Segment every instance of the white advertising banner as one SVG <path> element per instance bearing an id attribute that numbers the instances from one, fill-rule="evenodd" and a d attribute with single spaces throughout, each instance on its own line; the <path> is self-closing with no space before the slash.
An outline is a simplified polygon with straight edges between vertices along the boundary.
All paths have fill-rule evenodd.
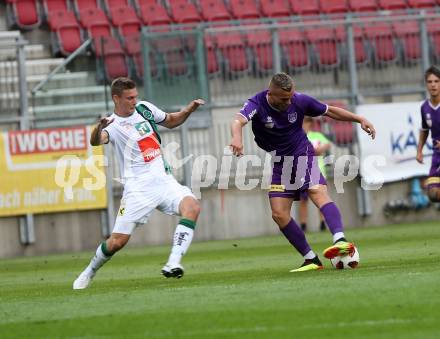
<path id="1" fill-rule="evenodd" d="M 421 126 L 421 117 L 420 112 L 421 102 L 406 102 L 404 103 L 374 104 L 357 106 L 356 112 L 371 121 L 375 127 L 376 131 L 376 137 L 374 141 L 357 125 L 358 138 L 360 146 L 360 153 L 361 161 L 360 172 L 365 183 L 371 185 L 402 180 L 418 176 L 423 176 L 428 175 L 431 161 L 430 157 L 432 154 L 432 143 L 430 135 L 424 149 L 424 164 L 419 164 L 416 160 L 417 145 Z"/>

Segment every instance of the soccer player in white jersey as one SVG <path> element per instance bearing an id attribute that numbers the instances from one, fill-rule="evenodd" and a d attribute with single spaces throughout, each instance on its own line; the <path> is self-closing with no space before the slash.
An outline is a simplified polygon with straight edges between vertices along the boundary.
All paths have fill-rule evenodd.
<path id="1" fill-rule="evenodd" d="M 114 112 L 110 117 L 101 119 L 99 123 L 92 131 L 90 141 L 92 145 L 96 146 L 110 142 L 113 146 L 117 156 L 124 185 L 124 190 L 120 207 L 111 236 L 104 242 L 99 245 L 94 256 L 86 268 L 73 283 L 73 289 L 83 289 L 88 287 L 99 268 L 112 258 L 114 254 L 125 246 L 134 230 L 139 224 L 146 223 L 153 210 L 157 208 L 165 214 L 182 216 L 174 234 L 173 244 L 167 264 L 162 268 L 162 274 L 166 277 L 182 278 L 184 271 L 180 261 L 190 246 L 200 209 L 199 203 L 189 188 L 179 184 L 169 172 L 167 164 L 162 157 L 160 145 L 161 140 L 156 124 L 169 128 L 173 128 L 182 124 L 199 106 L 205 104 L 202 99 L 193 100 L 188 106 L 178 112 L 166 113 L 147 101 L 138 101 L 138 94 L 135 83 L 131 79 L 122 77 L 114 80 L 111 86 L 111 94 L 115 107 Z"/>

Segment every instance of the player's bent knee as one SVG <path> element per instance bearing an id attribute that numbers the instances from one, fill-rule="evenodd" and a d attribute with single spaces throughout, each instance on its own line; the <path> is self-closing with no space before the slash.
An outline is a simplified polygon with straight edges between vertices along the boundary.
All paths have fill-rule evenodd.
<path id="1" fill-rule="evenodd" d="M 195 199 L 192 197 L 186 197 L 182 202 L 180 208 L 182 217 L 186 217 L 195 220 L 197 219 L 200 213 L 201 209 L 199 201 Z"/>
<path id="2" fill-rule="evenodd" d="M 113 253 L 118 251 L 124 247 L 128 241 L 130 236 L 128 235 L 122 234 L 118 235 L 112 234 L 108 241 L 109 249 Z"/>
<path id="3" fill-rule="evenodd" d="M 286 213 L 279 211 L 272 211 L 272 218 L 277 224 L 280 228 L 283 228 L 288 223 L 290 219 L 290 215 Z"/>

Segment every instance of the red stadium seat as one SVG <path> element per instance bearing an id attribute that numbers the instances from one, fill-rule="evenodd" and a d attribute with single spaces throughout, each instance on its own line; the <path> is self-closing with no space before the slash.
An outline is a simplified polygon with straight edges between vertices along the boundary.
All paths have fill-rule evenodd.
<path id="1" fill-rule="evenodd" d="M 355 0 L 349 0 L 349 4 L 351 11 L 356 12 L 371 12 L 376 11 L 380 8 L 379 7 L 376 0 L 361 0 L 363 1 Z"/>
<path id="2" fill-rule="evenodd" d="M 49 14 L 47 22 L 50 29 L 50 30 L 54 31 L 61 27 L 65 25 L 69 25 L 70 26 L 75 25 L 79 27 L 79 25 L 76 18 L 74 13 L 71 11 L 58 11 Z"/>
<path id="3" fill-rule="evenodd" d="M 65 24 L 60 26 L 55 32 L 57 38 L 59 50 L 60 53 L 65 56 L 69 55 L 82 45 L 82 41 L 80 25 L 76 24 L 68 25 L 70 24 Z"/>
<path id="4" fill-rule="evenodd" d="M 187 2 L 178 2 L 170 2 L 170 8 L 171 16 L 174 22 L 178 24 L 182 24 L 197 23 L 202 21 L 202 20 L 194 4 Z"/>
<path id="5" fill-rule="evenodd" d="M 396 60 L 397 55 L 393 37 L 393 33 L 391 25 L 386 23 L 376 23 L 375 25 L 369 26 L 364 27 L 365 36 L 367 37 L 373 47 L 375 60 L 379 62 L 387 62 Z"/>
<path id="6" fill-rule="evenodd" d="M 431 8 L 436 6 L 437 4 L 436 0 L 407 0 L 408 6 L 411 8 Z"/>
<path id="7" fill-rule="evenodd" d="M 430 20 L 427 22 L 427 26 L 428 32 L 430 39 L 430 44 L 434 59 L 437 63 L 440 59 L 440 20 L 438 19 L 433 19 L 435 20 Z"/>
<path id="8" fill-rule="evenodd" d="M 349 9 L 349 8 L 346 0 L 321 0 L 320 3 L 320 7 L 322 12 L 326 14 L 340 13 L 344 13 L 350 10 Z"/>
<path id="9" fill-rule="evenodd" d="M 143 24 L 147 26 L 162 25 L 169 25 L 172 21 L 165 8 L 161 5 L 157 3 L 153 3 L 147 4 L 142 3 L 138 13 L 141 19 Z"/>
<path id="10" fill-rule="evenodd" d="M 125 45 L 125 49 L 128 55 L 132 58 L 134 67 L 135 76 L 141 81 L 143 80 L 144 68 L 143 58 L 141 48 L 140 34 L 136 34 L 138 35 L 133 35 L 125 37 L 124 41 Z M 151 50 L 149 57 L 151 74 L 153 77 L 157 77 L 158 73 L 157 65 L 155 61 L 154 54 Z"/>
<path id="11" fill-rule="evenodd" d="M 394 10 L 405 9 L 406 7 L 406 1 L 404 0 L 378 0 L 379 5 L 381 9 L 388 10 Z"/>
<path id="12" fill-rule="evenodd" d="M 203 20 L 208 21 L 223 21 L 230 20 L 231 16 L 227 9 L 223 0 L 206 0 L 204 1 L 200 1 L 200 5 L 201 13 Z"/>
<path id="13" fill-rule="evenodd" d="M 89 36 L 93 38 L 101 37 L 102 36 L 107 37 L 111 36 L 111 27 L 106 15 L 102 10 L 98 8 L 94 9 L 95 8 L 90 8 L 80 12 L 80 23 L 83 28 L 87 30 Z"/>
<path id="14" fill-rule="evenodd" d="M 339 146 L 346 146 L 351 144 L 354 142 L 355 130 L 352 122 L 340 121 L 332 119 L 328 119 L 328 123 L 330 126 L 331 131 L 333 135 L 331 139 L 332 139 L 333 143 Z"/>
<path id="15" fill-rule="evenodd" d="M 360 64 L 365 63 L 368 59 L 368 53 L 362 28 L 358 26 L 354 26 L 353 29 L 354 46 L 355 52 L 355 61 Z M 347 40 L 346 29 L 342 27 L 336 27 L 336 38 L 338 42 L 346 44 Z"/>
<path id="16" fill-rule="evenodd" d="M 206 59 L 206 66 L 208 74 L 218 74 L 220 70 L 220 65 L 218 59 L 215 43 L 214 43 L 212 38 L 209 35 L 205 37 Z"/>
<path id="17" fill-rule="evenodd" d="M 136 8 L 139 9 L 142 7 L 148 6 L 153 4 L 157 4 L 159 2 L 156 0 L 136 0 L 132 1 L 134 2 Z"/>
<path id="18" fill-rule="evenodd" d="M 309 29 L 305 32 L 307 39 L 311 44 L 314 48 L 315 54 L 318 60 L 318 64 L 322 66 L 333 66 L 338 65 L 340 61 L 337 46 L 335 31 L 330 28 L 323 27 L 317 28 Z"/>
<path id="19" fill-rule="evenodd" d="M 289 69 L 303 68 L 309 65 L 309 55 L 306 41 L 304 36 L 302 32 L 296 29 L 290 29 L 286 30 L 279 30 L 279 36 L 280 44 L 284 53 L 284 57 L 286 58 L 286 64 Z"/>
<path id="20" fill-rule="evenodd" d="M 129 75 L 128 69 L 125 58 L 125 52 L 122 47 L 118 40 L 112 37 L 102 37 L 94 40 L 94 47 L 96 52 L 96 56 L 102 60 L 103 60 L 105 77 L 107 81 L 111 81 L 117 77 Z"/>
<path id="21" fill-rule="evenodd" d="M 163 70 L 171 77 L 176 77 L 188 74 L 188 66 L 186 62 L 185 46 L 182 39 L 179 37 L 170 37 L 166 38 L 159 38 L 151 43 L 152 49 L 163 59 L 163 63 L 167 69 Z"/>
<path id="22" fill-rule="evenodd" d="M 106 8 L 108 14 L 109 13 L 111 12 L 111 9 L 114 9 L 122 7 L 129 7 L 129 3 L 128 0 L 103 0 L 105 8 Z"/>
<path id="23" fill-rule="evenodd" d="M 21 29 L 32 29 L 37 27 L 41 24 L 40 9 L 37 1 L 33 0 L 10 0 L 8 4 L 8 8 L 10 8 L 13 23 Z"/>
<path id="24" fill-rule="evenodd" d="M 319 1 L 317 0 L 289 0 L 291 8 L 293 14 L 298 15 L 316 15 L 320 14 L 321 9 L 320 11 Z"/>
<path id="25" fill-rule="evenodd" d="M 421 57 L 421 51 L 420 30 L 418 22 L 414 21 L 407 21 L 403 22 L 393 23 L 393 29 L 395 34 L 400 40 L 403 46 L 404 56 L 406 60 L 413 61 L 418 61 Z"/>
<path id="26" fill-rule="evenodd" d="M 253 53 L 257 70 L 264 72 L 268 71 L 272 71 L 273 67 L 272 37 L 270 31 L 264 30 L 255 30 L 247 34 L 247 42 Z"/>
<path id="27" fill-rule="evenodd" d="M 230 0 L 230 6 L 231 12 L 233 17 L 237 19 L 252 19 L 259 18 L 260 16 L 256 2 L 253 0 Z"/>
<path id="28" fill-rule="evenodd" d="M 290 9 L 288 4 L 286 0 L 261 0 L 260 2 L 261 12 L 264 17 L 285 17 L 290 16 Z"/>
<path id="29" fill-rule="evenodd" d="M 66 0 L 43 0 L 43 5 L 44 11 L 47 17 L 52 13 L 59 12 L 64 12 L 68 11 Z"/>
<path id="30" fill-rule="evenodd" d="M 247 56 L 245 43 L 242 34 L 233 32 L 235 33 L 223 33 L 215 35 L 216 46 L 220 51 L 226 66 L 226 70 L 232 73 L 238 73 L 246 71 L 250 69 L 250 64 Z"/>
<path id="31" fill-rule="evenodd" d="M 73 4 L 75 9 L 77 13 L 79 13 L 84 10 L 92 8 L 93 9 L 94 9 L 98 8 L 97 1 L 98 0 L 73 0 Z"/>
<path id="32" fill-rule="evenodd" d="M 329 125 L 330 132 L 329 136 L 333 143 L 339 146 L 346 146 L 350 145 L 354 142 L 355 138 L 355 128 L 353 123 L 345 121 L 340 121 L 329 118 L 325 116 L 322 119 L 322 123 Z M 344 109 L 348 109 L 348 108 L 345 102 L 337 100 L 333 100 L 326 103 L 330 106 L 334 106 L 339 107 Z"/>
<path id="33" fill-rule="evenodd" d="M 126 36 L 139 33 L 141 27 L 141 23 L 136 14 L 133 8 L 129 7 L 120 7 L 116 8 L 110 8 L 111 17 L 111 21 L 112 25 L 118 28 L 119 32 L 122 36 Z"/>

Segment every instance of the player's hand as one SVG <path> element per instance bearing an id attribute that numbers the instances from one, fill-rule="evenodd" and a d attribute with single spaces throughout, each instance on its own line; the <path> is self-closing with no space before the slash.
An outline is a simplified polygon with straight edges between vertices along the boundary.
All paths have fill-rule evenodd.
<path id="1" fill-rule="evenodd" d="M 189 110 L 192 112 L 199 108 L 199 106 L 201 106 L 205 104 L 205 102 L 204 100 L 199 98 L 200 99 L 196 99 L 191 102 L 189 106 Z"/>
<path id="2" fill-rule="evenodd" d="M 240 141 L 232 139 L 232 140 L 229 146 L 230 146 L 231 149 L 233 154 L 237 156 L 237 157 L 243 155 L 243 143 Z"/>
<path id="3" fill-rule="evenodd" d="M 434 140 L 434 148 L 436 149 L 440 149 L 440 141 L 438 140 Z"/>
<path id="4" fill-rule="evenodd" d="M 420 162 L 418 163 L 423 164 L 423 153 L 421 152 L 417 152 L 416 158 L 417 162 Z"/>
<path id="5" fill-rule="evenodd" d="M 105 128 L 109 125 L 114 121 L 114 118 L 108 119 L 110 118 L 101 118 L 99 124 L 99 126 L 101 130 Z"/>
<path id="6" fill-rule="evenodd" d="M 363 118 L 361 122 L 361 127 L 367 134 L 371 136 L 372 139 L 375 139 L 376 132 L 374 127 L 372 123 L 367 120 L 368 119 Z"/>

